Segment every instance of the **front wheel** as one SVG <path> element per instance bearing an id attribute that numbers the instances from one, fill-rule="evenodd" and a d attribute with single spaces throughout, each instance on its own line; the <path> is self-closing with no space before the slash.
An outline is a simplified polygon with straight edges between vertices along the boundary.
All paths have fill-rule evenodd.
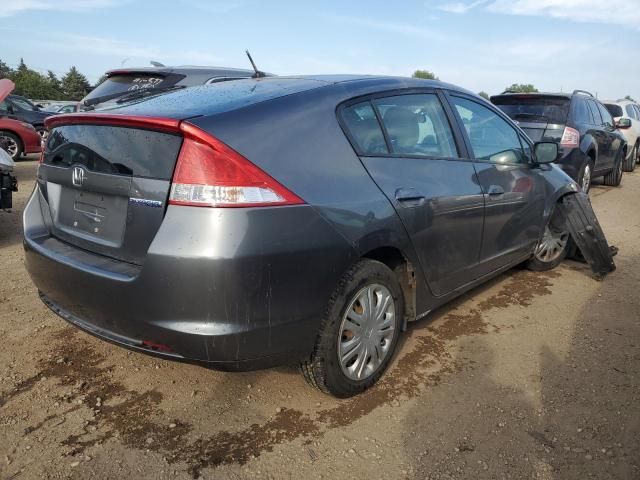
<path id="1" fill-rule="evenodd" d="M 604 176 L 604 184 L 608 186 L 612 186 L 616 187 L 620 185 L 622 180 L 624 159 L 623 157 L 617 159 L 611 172 Z M 624 155 L 624 152 L 621 154 Z"/>
<path id="2" fill-rule="evenodd" d="M 23 148 L 21 139 L 13 133 L 2 131 L 0 131 L 0 148 L 4 149 L 11 156 L 12 160 L 17 161 L 23 153 Z"/>
<path id="3" fill-rule="evenodd" d="M 631 153 L 628 158 L 625 159 L 624 164 L 624 171 L 627 172 L 632 172 L 635 170 L 636 166 L 636 161 L 638 154 L 638 146 L 636 145 Z"/>
<path id="4" fill-rule="evenodd" d="M 309 383 L 323 392 L 342 398 L 353 396 L 367 389 L 377 382 L 389 365 L 398 341 L 404 314 L 404 303 L 401 288 L 394 272 L 381 262 L 363 259 L 350 268 L 340 281 L 330 300 L 327 312 L 321 323 L 320 329 L 313 354 L 299 366 L 302 374 Z"/>
<path id="5" fill-rule="evenodd" d="M 558 221 L 551 221 L 545 228 L 543 236 L 534 251 L 534 255 L 527 263 L 527 268 L 533 271 L 546 271 L 554 269 L 563 261 L 567 254 L 570 238 L 569 234 Z"/>

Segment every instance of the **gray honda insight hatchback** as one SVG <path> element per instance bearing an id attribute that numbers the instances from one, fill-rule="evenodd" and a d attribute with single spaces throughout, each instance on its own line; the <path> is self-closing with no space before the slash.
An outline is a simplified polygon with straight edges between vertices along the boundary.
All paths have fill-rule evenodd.
<path id="1" fill-rule="evenodd" d="M 357 394 L 375 383 L 387 367 L 406 324 L 503 271 L 524 262 L 535 271 L 553 268 L 564 258 L 569 237 L 553 214 L 561 197 L 578 192 L 577 184 L 552 164 L 558 153 L 555 143 L 534 143 L 500 110 L 470 92 L 440 82 L 389 77 L 319 76 L 311 77 L 246 79 L 190 88 L 140 99 L 97 113 L 61 115 L 48 119 L 49 136 L 33 193 L 24 212 L 26 266 L 45 304 L 61 317 L 89 333 L 131 349 L 228 370 L 244 370 L 298 362 L 307 381 L 323 391 L 341 397 Z"/>

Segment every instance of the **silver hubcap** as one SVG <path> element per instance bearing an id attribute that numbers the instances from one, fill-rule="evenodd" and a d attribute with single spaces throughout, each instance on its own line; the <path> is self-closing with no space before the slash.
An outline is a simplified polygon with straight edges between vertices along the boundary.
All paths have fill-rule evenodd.
<path id="1" fill-rule="evenodd" d="M 395 323 L 395 304 L 391 292 L 384 286 L 377 284 L 366 286 L 356 294 L 350 303 L 344 315 L 340 326 L 338 342 L 338 352 L 340 365 L 344 374 L 352 380 L 363 380 L 374 374 L 389 354 L 394 335 Z"/>
<path id="2" fill-rule="evenodd" d="M 10 137 L 0 136 L 0 145 L 3 145 L 6 150 L 12 158 L 15 158 L 18 152 L 18 146 L 16 142 L 11 138 Z"/>
<path id="3" fill-rule="evenodd" d="M 539 260 L 545 263 L 555 261 L 562 253 L 567 244 L 569 236 L 568 232 L 554 232 L 547 226 L 545 229 L 544 235 L 535 251 L 535 257 Z"/>
<path id="4" fill-rule="evenodd" d="M 586 164 L 582 181 L 582 185 L 581 186 L 584 193 L 588 192 L 591 182 L 591 175 L 590 166 Z"/>

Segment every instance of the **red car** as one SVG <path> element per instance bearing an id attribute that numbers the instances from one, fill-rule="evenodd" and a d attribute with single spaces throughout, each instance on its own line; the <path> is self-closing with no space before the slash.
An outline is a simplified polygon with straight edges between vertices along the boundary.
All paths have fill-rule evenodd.
<path id="1" fill-rule="evenodd" d="M 33 126 L 28 123 L 4 117 L 2 117 L 2 104 L 4 100 L 14 88 L 15 86 L 9 79 L 1 79 L 0 84 L 0 148 L 4 148 L 14 160 L 18 160 L 21 154 L 37 153 L 41 152 L 41 138 Z"/>

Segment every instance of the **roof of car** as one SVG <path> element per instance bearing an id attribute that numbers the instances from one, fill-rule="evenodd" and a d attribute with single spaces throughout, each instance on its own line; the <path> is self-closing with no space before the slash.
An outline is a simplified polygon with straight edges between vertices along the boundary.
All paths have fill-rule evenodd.
<path id="1" fill-rule="evenodd" d="M 630 104 L 634 105 L 638 105 L 638 103 L 634 101 L 627 99 L 620 99 L 618 100 L 602 100 L 600 101 L 604 104 L 614 104 L 622 106 L 624 105 L 625 106 Z"/>
<path id="2" fill-rule="evenodd" d="M 250 78 L 218 83 L 213 85 L 199 85 L 156 96 L 133 100 L 118 106 L 100 109 L 104 113 L 116 111 L 139 115 L 156 115 L 161 111 L 163 116 L 171 118 L 189 118 L 195 116 L 218 114 L 281 97 L 326 88 L 336 87 L 335 93 L 337 102 L 382 91 L 418 88 L 445 88 L 474 95 L 472 93 L 458 87 L 438 81 L 399 77 L 355 75 L 314 75 L 312 76 L 275 76 L 256 79 Z"/>

